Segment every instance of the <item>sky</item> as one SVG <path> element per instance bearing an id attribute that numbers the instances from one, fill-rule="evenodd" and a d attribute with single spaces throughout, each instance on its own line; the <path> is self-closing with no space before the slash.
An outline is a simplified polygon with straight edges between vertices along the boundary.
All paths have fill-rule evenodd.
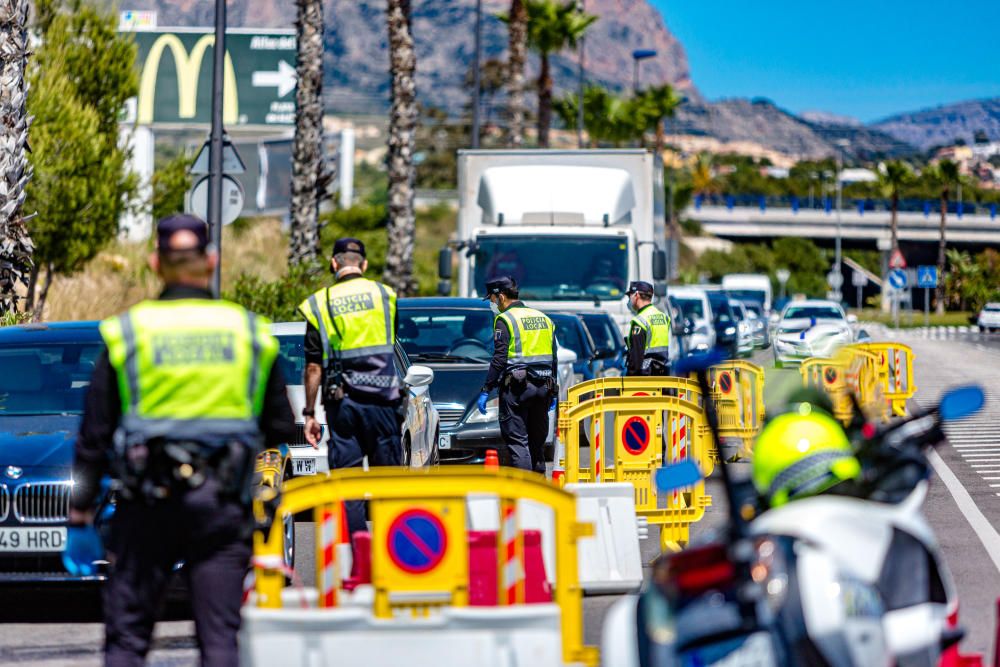
<path id="1" fill-rule="evenodd" d="M 664 15 L 667 26 L 685 47 L 694 84 L 709 100 L 727 97 L 765 97 L 793 112 L 817 110 L 851 116 L 868 122 L 899 113 L 972 99 L 1000 96 L 1000 43 L 996 38 L 1000 23 L 1000 0 L 749 0 L 650 0 Z"/>

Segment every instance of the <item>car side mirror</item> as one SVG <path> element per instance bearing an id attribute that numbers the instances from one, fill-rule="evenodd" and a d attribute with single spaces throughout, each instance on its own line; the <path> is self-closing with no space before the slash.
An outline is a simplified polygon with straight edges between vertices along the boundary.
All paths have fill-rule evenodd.
<path id="1" fill-rule="evenodd" d="M 857 315 L 851 313 L 847 315 L 846 320 L 849 324 L 856 324 L 858 323 L 858 319 Z"/>
<path id="2" fill-rule="evenodd" d="M 434 379 L 434 370 L 428 367 L 421 365 L 411 365 L 403 379 L 403 383 L 410 387 L 418 387 L 430 385 Z"/>
<path id="3" fill-rule="evenodd" d="M 439 252 L 439 257 L 438 276 L 443 280 L 450 280 L 452 277 L 452 248 L 445 246 Z"/>
<path id="4" fill-rule="evenodd" d="M 652 270 L 654 281 L 665 281 L 667 278 L 667 264 L 666 251 L 659 249 L 655 249 L 653 252 L 652 261 L 653 265 Z"/>

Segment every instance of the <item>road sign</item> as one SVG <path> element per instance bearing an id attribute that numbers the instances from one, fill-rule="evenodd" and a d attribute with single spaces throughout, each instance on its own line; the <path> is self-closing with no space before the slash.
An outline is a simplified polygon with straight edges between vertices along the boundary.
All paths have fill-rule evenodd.
<path id="1" fill-rule="evenodd" d="M 144 30 L 138 29 L 124 31 L 133 36 L 137 47 L 137 64 L 140 74 L 137 113 L 137 124 L 207 125 L 210 121 L 214 32 L 206 28 L 149 28 Z M 297 52 L 295 30 L 230 29 L 226 39 L 227 55 L 224 68 L 223 122 L 228 126 L 243 125 L 294 125 L 295 107 L 295 68 Z"/>
<path id="2" fill-rule="evenodd" d="M 650 431 L 649 426 L 645 420 L 641 417 L 636 416 L 628 419 L 622 428 L 622 439 L 623 445 L 626 451 L 633 456 L 637 456 L 643 453 L 649 445 L 650 439 Z"/>
<path id="3" fill-rule="evenodd" d="M 447 551 L 447 535 L 443 522 L 432 513 L 422 509 L 413 509 L 399 514 L 391 524 L 388 533 L 388 553 L 394 564 L 403 571 L 415 574 L 422 574 L 434 569 L 443 559 Z"/>
<path id="4" fill-rule="evenodd" d="M 223 173 L 233 175 L 246 173 L 246 168 L 244 162 L 227 134 L 223 138 Z M 210 140 L 206 140 L 203 144 L 192 165 L 190 173 L 194 175 L 204 175 L 210 173 Z"/>
<path id="5" fill-rule="evenodd" d="M 826 275 L 827 283 L 831 288 L 835 290 L 841 287 L 843 283 L 843 278 L 842 274 L 838 271 L 832 271 Z"/>
<path id="6" fill-rule="evenodd" d="M 917 286 L 923 288 L 936 288 L 938 281 L 937 266 L 917 266 Z"/>
<path id="7" fill-rule="evenodd" d="M 891 287 L 897 290 L 902 290 L 906 288 L 907 284 L 907 277 L 905 271 L 898 268 L 891 271 L 888 276 L 888 281 Z"/>
<path id="8" fill-rule="evenodd" d="M 778 268 L 775 273 L 777 280 L 782 284 L 786 283 L 790 278 L 790 270 L 783 268 Z"/>
<path id="9" fill-rule="evenodd" d="M 838 377 L 838 373 L 836 368 L 828 366 L 824 370 L 824 380 L 828 385 L 832 385 L 837 382 Z"/>
<path id="10" fill-rule="evenodd" d="M 722 372 L 719 376 L 718 382 L 719 382 L 720 391 L 724 394 L 728 394 L 732 391 L 733 385 L 732 378 L 729 372 Z"/>
<path id="11" fill-rule="evenodd" d="M 244 194 L 242 186 L 238 181 L 227 175 L 223 175 L 222 182 L 222 224 L 226 225 L 230 224 L 238 218 L 244 206 Z M 191 192 L 190 201 L 191 212 L 203 220 L 207 220 L 209 183 L 209 176 L 204 176 L 195 183 Z"/>
<path id="12" fill-rule="evenodd" d="M 868 280 L 867 276 L 863 272 L 859 271 L 852 271 L 852 285 L 855 287 L 863 287 L 867 284 Z"/>
<path id="13" fill-rule="evenodd" d="M 904 257 L 900 249 L 896 248 L 891 254 L 889 262 L 889 267 L 893 269 L 904 269 L 907 265 Z"/>

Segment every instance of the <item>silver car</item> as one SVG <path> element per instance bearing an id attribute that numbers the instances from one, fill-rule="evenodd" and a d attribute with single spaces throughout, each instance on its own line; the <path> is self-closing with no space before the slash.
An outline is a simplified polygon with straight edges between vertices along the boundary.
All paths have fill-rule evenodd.
<path id="1" fill-rule="evenodd" d="M 980 332 L 991 332 L 1000 330 L 1000 303 L 993 302 L 985 305 L 979 314 L 977 320 L 977 324 Z"/>
<path id="2" fill-rule="evenodd" d="M 305 403 L 304 388 L 302 380 L 305 363 L 304 346 L 305 322 L 273 323 L 272 334 L 278 339 L 280 346 L 279 362 L 287 384 L 290 403 L 297 421 L 297 438 L 289 444 L 289 469 L 285 475 L 309 475 L 327 472 L 329 468 L 327 454 L 328 432 L 325 413 L 319 399 L 315 406 L 317 419 L 324 426 L 320 445 L 315 449 L 306 441 L 301 413 Z M 410 364 L 401 346 L 395 345 L 397 373 L 404 387 L 407 403 L 406 415 L 402 428 L 403 460 L 406 465 L 416 468 L 436 464 L 439 458 L 438 450 L 439 416 L 430 398 L 430 386 L 434 378 L 433 370 L 425 366 Z"/>
<path id="3" fill-rule="evenodd" d="M 832 301 L 814 300 L 792 301 L 784 307 L 773 338 L 773 344 L 776 369 L 789 365 L 798 365 L 805 359 L 811 357 L 830 357 L 841 347 L 853 342 L 854 337 L 849 320 L 840 304 Z"/>

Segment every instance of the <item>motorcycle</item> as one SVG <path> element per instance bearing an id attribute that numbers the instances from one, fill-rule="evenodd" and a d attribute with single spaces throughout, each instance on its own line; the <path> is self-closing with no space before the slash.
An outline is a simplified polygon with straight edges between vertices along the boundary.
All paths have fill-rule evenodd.
<path id="1" fill-rule="evenodd" d="M 860 481 L 776 508 L 763 508 L 750 480 L 734 480 L 727 464 L 720 467 L 729 507 L 729 519 L 724 538 L 658 558 L 642 595 L 621 600 L 612 608 L 605 626 L 602 649 L 607 664 L 663 667 L 805 665 L 853 666 L 868 665 L 935 665 L 944 650 L 958 643 L 963 635 L 953 622 L 957 609 L 955 588 L 941 557 L 932 531 L 921 512 L 931 468 L 924 452 L 944 441 L 942 422 L 974 414 L 984 404 L 983 392 L 977 387 L 966 387 L 948 392 L 936 408 L 881 427 L 866 422 L 855 424 L 858 435 L 857 455 L 863 467 Z M 660 470 L 656 482 L 665 490 L 681 489 L 702 479 L 694 462 L 682 462 Z M 715 363 L 713 354 L 685 361 L 708 393 L 706 368 Z M 718 444 L 717 420 L 712 404 L 705 406 L 709 424 Z"/>

